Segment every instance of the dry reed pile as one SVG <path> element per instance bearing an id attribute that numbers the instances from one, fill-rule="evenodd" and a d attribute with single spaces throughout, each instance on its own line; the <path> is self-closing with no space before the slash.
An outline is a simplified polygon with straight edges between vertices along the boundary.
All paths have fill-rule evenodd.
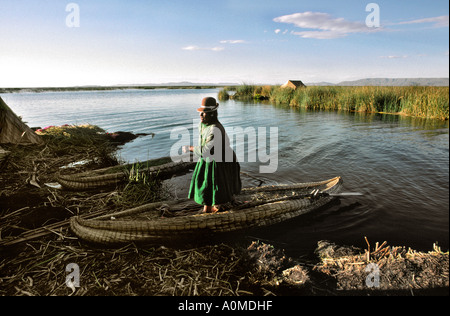
<path id="1" fill-rule="evenodd" d="M 337 248 L 332 244 L 322 244 L 318 252 L 321 257 L 321 262 L 315 266 L 315 270 L 335 278 L 337 283 L 336 290 L 374 290 L 378 291 L 403 290 L 410 290 L 413 295 L 413 290 L 418 290 L 449 287 L 449 252 L 444 253 L 437 245 L 433 245 L 433 250 L 427 253 L 419 252 L 409 248 L 388 246 L 386 241 L 380 245 L 377 241 L 373 250 L 366 238 L 368 248 L 363 252 L 353 248 Z"/>

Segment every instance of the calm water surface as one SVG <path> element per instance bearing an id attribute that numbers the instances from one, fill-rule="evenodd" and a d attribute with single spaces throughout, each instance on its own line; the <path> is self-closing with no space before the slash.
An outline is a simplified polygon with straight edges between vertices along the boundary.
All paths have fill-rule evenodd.
<path id="1" fill-rule="evenodd" d="M 253 229 L 232 237 L 247 242 L 257 237 L 285 249 L 292 255 L 302 254 L 314 249 L 318 240 L 327 239 L 340 243 L 365 247 L 364 235 L 373 243 L 386 240 L 392 245 L 402 245 L 425 251 L 431 250 L 432 244 L 437 241 L 443 249 L 448 249 L 449 223 L 449 122 L 408 118 L 399 116 L 332 112 L 305 111 L 279 106 L 228 101 L 221 104 L 219 118 L 233 139 L 237 127 L 256 129 L 278 127 L 278 167 L 276 173 L 260 174 L 259 169 L 262 164 L 258 162 L 241 162 L 242 170 L 251 175 L 263 180 L 268 184 L 317 181 L 341 175 L 344 180 L 344 192 L 362 192 L 363 196 L 342 198 L 339 202 L 319 212 L 307 215 L 271 227 Z M 195 129 L 198 122 L 198 115 L 195 111 L 204 96 L 216 97 L 218 90 L 158 90 L 132 90 L 96 92 L 25 93 L 5 94 L 1 96 L 9 106 L 31 126 L 41 126 L 88 123 L 98 125 L 108 131 L 130 131 L 136 133 L 154 133 L 154 136 L 141 137 L 123 147 L 119 154 L 122 159 L 129 162 L 140 161 L 169 155 L 170 149 L 178 140 L 170 137 L 171 131 L 176 128 L 186 128 L 196 139 Z M 179 195 L 185 195 L 183 189 L 189 182 L 188 174 L 180 182 Z M 254 179 L 243 176 L 245 185 L 255 184 Z M 253 144 L 251 140 L 244 145 L 245 150 Z"/>

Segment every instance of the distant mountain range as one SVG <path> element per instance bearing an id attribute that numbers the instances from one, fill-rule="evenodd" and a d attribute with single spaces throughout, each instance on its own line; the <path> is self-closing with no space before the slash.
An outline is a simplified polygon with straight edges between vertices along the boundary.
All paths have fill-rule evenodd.
<path id="1" fill-rule="evenodd" d="M 233 86 L 237 84 L 235 83 L 201 83 L 184 81 L 182 82 L 178 82 L 158 83 L 136 84 L 125 84 L 115 85 L 118 87 L 194 87 L 198 86 L 202 87 L 215 86 Z"/>
<path id="2" fill-rule="evenodd" d="M 309 83 L 305 83 L 306 86 L 449 86 L 449 78 L 366 78 L 353 81 L 344 81 L 336 84 L 328 82 Z M 173 82 L 154 84 L 156 83 L 143 84 L 117 85 L 117 87 L 122 87 L 124 86 L 128 87 L 139 86 L 143 87 L 147 86 L 152 87 L 180 87 L 199 86 L 203 87 L 212 86 L 235 86 L 241 84 L 233 83 L 198 83 L 183 81 L 185 82 Z"/>
<path id="3" fill-rule="evenodd" d="M 345 81 L 335 84 L 327 82 L 311 83 L 306 83 L 306 86 L 449 86 L 449 78 L 368 78 L 352 81 Z"/>

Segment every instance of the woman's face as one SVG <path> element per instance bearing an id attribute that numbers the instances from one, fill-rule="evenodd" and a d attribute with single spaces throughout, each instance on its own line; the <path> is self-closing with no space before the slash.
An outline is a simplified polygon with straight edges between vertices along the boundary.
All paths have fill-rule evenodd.
<path id="1" fill-rule="evenodd" d="M 200 112 L 200 119 L 202 123 L 207 124 L 211 122 L 213 117 L 214 117 L 213 112 Z"/>

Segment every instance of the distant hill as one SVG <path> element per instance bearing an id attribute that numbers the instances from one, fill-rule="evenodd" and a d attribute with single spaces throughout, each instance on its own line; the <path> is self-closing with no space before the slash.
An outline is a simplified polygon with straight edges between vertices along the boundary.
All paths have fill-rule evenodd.
<path id="1" fill-rule="evenodd" d="M 337 85 L 329 82 L 317 82 L 315 83 L 305 83 L 306 86 L 332 86 Z"/>
<path id="2" fill-rule="evenodd" d="M 110 90 L 131 89 L 155 89 L 159 88 L 180 89 L 186 88 L 187 89 L 205 89 L 238 85 L 234 83 L 205 83 L 183 82 L 170 82 L 168 83 L 164 83 L 136 84 L 131 84 L 127 85 L 123 84 L 111 86 L 88 85 L 84 86 L 60 87 L 45 87 L 15 88 L 0 88 L 0 93 L 36 92 L 57 91 L 106 91 Z"/>
<path id="3" fill-rule="evenodd" d="M 342 86 L 449 86 L 449 78 L 368 78 L 354 81 L 347 81 L 341 82 L 335 85 Z"/>
<path id="4" fill-rule="evenodd" d="M 231 86 L 238 85 L 235 83 L 204 83 L 192 82 L 184 81 L 182 82 L 176 82 L 158 83 L 136 84 L 132 84 L 124 85 L 126 84 L 115 85 L 118 87 L 137 87 L 135 86 L 142 87 L 192 87 L 199 86 L 203 87 L 214 86 Z"/>
<path id="5" fill-rule="evenodd" d="M 306 83 L 306 86 L 449 86 L 449 78 L 368 78 L 352 81 L 345 81 L 335 84 L 327 82 L 310 83 Z"/>

